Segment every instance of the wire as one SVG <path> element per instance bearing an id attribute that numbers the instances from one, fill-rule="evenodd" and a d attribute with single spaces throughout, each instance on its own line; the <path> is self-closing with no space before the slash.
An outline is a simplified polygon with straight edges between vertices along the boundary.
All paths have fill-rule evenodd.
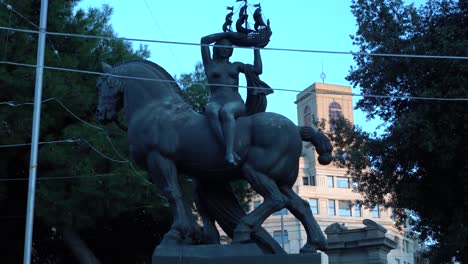
<path id="1" fill-rule="evenodd" d="M 37 143 L 40 145 L 49 144 L 66 143 L 73 143 L 78 142 L 81 140 L 79 139 L 65 139 L 65 140 L 47 141 Z M 22 143 L 20 144 L 14 144 L 0 145 L 0 148 L 9 148 L 26 146 L 30 146 L 32 144 L 30 143 Z"/>
<path id="2" fill-rule="evenodd" d="M 309 91 L 304 94 L 312 94 L 335 95 L 344 95 L 356 97 L 362 97 L 379 98 L 392 99 L 415 100 L 442 101 L 468 101 L 468 98 L 452 98 L 430 97 L 406 96 L 377 95 L 369 94 L 349 93 L 331 92 Z M 148 78 L 127 76 L 111 74 L 89 71 L 55 67 L 44 66 L 45 69 L 61 71 L 82 73 L 102 76 L 103 75 L 118 78 L 138 80 L 151 81 L 166 83 L 178 83 L 174 80 L 167 80 Z M 4 61 L 0 61 L 0 64 L 5 64 L 35 68 L 37 65 Z M 267 89 L 269 88 L 256 87 L 252 87 L 221 84 L 217 84 L 217 86 L 224 87 L 237 87 L 245 89 L 255 89 L 260 90 Z M 304 91 L 291 89 L 281 88 L 270 88 L 276 91 L 294 92 L 299 93 Z M 1 104 L 5 104 L 9 105 L 11 101 L 0 103 Z M 193 82 L 193 84 L 200 84 L 205 85 L 202 83 Z"/>
<path id="3" fill-rule="evenodd" d="M 106 159 L 107 159 L 114 162 L 119 163 L 128 163 L 131 161 L 127 160 L 116 160 L 109 157 L 104 154 L 98 150 L 93 146 L 85 139 L 82 139 L 90 148 L 98 154 L 105 158 Z"/>
<path id="4" fill-rule="evenodd" d="M 20 103 L 13 101 L 8 101 L 6 102 L 0 102 L 0 105 L 7 105 L 12 107 L 16 107 L 26 105 L 34 105 L 34 103 L 32 102 L 28 102 Z M 45 103 L 52 100 L 55 100 L 55 98 L 50 98 L 48 99 L 42 100 L 42 103 Z"/>
<path id="5" fill-rule="evenodd" d="M 95 129 L 99 130 L 103 132 L 107 140 L 111 146 L 113 150 L 121 160 L 116 160 L 109 157 L 105 155 L 90 144 L 87 140 L 83 139 L 91 148 L 94 151 L 103 157 L 111 161 L 119 163 L 129 163 L 130 166 L 136 175 L 143 178 L 149 183 L 137 170 L 132 162 L 128 159 L 127 159 L 118 151 L 110 137 L 105 129 L 98 126 L 93 125 L 85 121 L 79 117 L 75 114 L 69 109 L 59 100 L 55 98 L 51 98 L 58 102 L 65 110 L 78 120 L 88 126 Z"/>
<path id="6" fill-rule="evenodd" d="M 42 101 L 42 103 L 48 102 L 54 100 L 64 109 L 71 115 L 79 121 L 92 128 L 102 131 L 113 150 L 121 160 L 112 159 L 98 150 L 93 146 L 85 139 L 81 138 L 90 148 L 98 154 L 107 159 L 114 162 L 121 163 L 128 163 L 136 175 L 145 179 L 149 184 L 150 182 L 143 177 L 137 170 L 132 162 L 124 157 L 117 149 L 105 129 L 98 126 L 96 126 L 85 121 L 74 113 L 68 108 L 59 100 L 56 98 L 49 98 Z M 0 105 L 7 105 L 13 107 L 24 105 L 32 105 L 35 103 L 18 103 L 14 101 L 9 101 L 5 102 L 0 102 Z M 16 144 L 14 145 L 4 145 L 8 147 L 30 145 L 28 144 Z M 79 141 L 80 139 L 76 140 Z"/>
<path id="7" fill-rule="evenodd" d="M 165 40 L 167 39 L 165 35 L 155 17 L 154 14 L 151 9 L 146 0 L 143 0 L 147 8 L 150 13 L 151 16 L 161 34 Z M 174 53 L 170 45 L 169 44 L 167 45 L 178 66 L 180 71 L 182 72 L 182 69 L 177 58 Z"/>
<path id="8" fill-rule="evenodd" d="M 339 55 L 369 56 L 374 57 L 391 57 L 410 58 L 433 59 L 453 59 L 468 60 L 468 56 L 456 56 L 434 55 L 403 54 L 387 53 L 376 53 L 358 52 L 332 51 L 322 50 L 302 49 L 280 48 L 266 48 L 266 47 L 261 50 L 280 51 L 310 53 L 332 54 Z M 211 46 L 213 45 L 206 44 L 172 41 L 154 40 L 133 38 L 115 37 L 110 37 L 94 35 L 89 35 L 68 33 L 50 32 L 46 32 L 46 34 L 51 35 L 60 36 L 77 37 L 97 39 L 106 40 L 117 40 L 134 41 L 155 43 L 172 44 L 176 45 L 199 46 Z M 0 26 L 0 29 L 20 32 L 27 33 L 32 33 L 36 34 L 40 31 L 22 29 Z M 241 49 L 258 49 L 253 47 L 235 47 Z M 219 47 L 231 47 L 229 46 L 225 46 L 219 45 Z"/>
<path id="9" fill-rule="evenodd" d="M 36 28 L 39 29 L 39 26 L 30 20 L 25 16 L 23 15 L 19 12 L 12 6 L 5 3 L 3 2 L 5 1 L 0 1 L 7 9 L 12 11 L 19 16 L 25 20 L 30 24 Z M 51 48 L 55 51 L 53 52 L 57 55 L 58 53 L 55 48 L 53 44 L 50 40 L 50 39 L 46 37 L 48 41 L 51 46 Z M 7 40 L 8 42 L 8 37 Z"/>
<path id="10" fill-rule="evenodd" d="M 107 177 L 112 176 L 119 176 L 121 175 L 113 174 L 95 174 L 97 175 L 89 176 L 69 176 L 49 177 L 38 177 L 37 180 L 55 180 L 70 179 L 89 178 Z M 0 182 L 4 182 L 21 181 L 26 181 L 30 179 L 28 178 L 13 178 L 9 179 L 0 179 Z"/>
<path id="11" fill-rule="evenodd" d="M 78 120 L 83 123 L 92 128 L 98 129 L 99 130 L 103 132 L 107 140 L 111 146 L 113 150 L 121 160 L 120 161 L 112 159 L 100 152 L 91 145 L 88 141 L 84 140 L 94 151 L 109 160 L 120 163 L 129 163 L 130 166 L 136 175 L 142 177 L 142 176 L 137 170 L 132 162 L 128 159 L 127 159 L 118 151 L 110 137 L 105 129 L 98 126 L 93 125 L 85 121 L 79 117 L 75 114 L 69 109 L 59 100 L 55 98 L 51 98 L 58 102 L 64 109 Z M 148 183 L 150 182 L 145 179 Z"/>
<path id="12" fill-rule="evenodd" d="M 26 17 L 19 12 L 11 5 L 7 4 L 3 1 L 0 1 L 0 3 L 4 5 L 8 10 L 12 11 L 19 16 L 25 20 L 30 24 L 37 28 L 39 28 L 39 26 L 34 23 Z"/>
<path id="13" fill-rule="evenodd" d="M 7 31 L 6 32 L 6 39 L 5 43 L 4 50 L 3 58 L 6 59 L 7 52 L 8 48 L 9 40 L 9 33 L 11 32 Z M 9 28 L 11 25 L 11 11 L 9 14 L 9 18 L 8 22 L 9 24 Z"/>

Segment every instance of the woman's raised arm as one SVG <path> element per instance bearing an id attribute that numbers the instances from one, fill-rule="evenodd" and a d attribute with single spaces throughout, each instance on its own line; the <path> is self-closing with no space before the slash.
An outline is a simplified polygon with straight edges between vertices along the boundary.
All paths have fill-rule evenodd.
<path id="1" fill-rule="evenodd" d="M 210 63 L 212 58 L 211 57 L 211 53 L 209 47 L 209 45 L 218 41 L 225 38 L 230 40 L 232 43 L 232 41 L 243 37 L 242 36 L 241 34 L 236 32 L 221 32 L 223 33 L 218 33 L 212 34 L 202 37 L 200 42 L 201 44 L 201 52 L 203 64 L 206 65 Z"/>

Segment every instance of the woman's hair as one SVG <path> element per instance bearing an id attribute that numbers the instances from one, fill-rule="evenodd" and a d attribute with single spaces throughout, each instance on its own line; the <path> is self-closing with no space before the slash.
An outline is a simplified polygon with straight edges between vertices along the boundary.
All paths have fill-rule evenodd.
<path id="1" fill-rule="evenodd" d="M 213 48 L 213 59 L 219 58 L 219 56 L 218 51 L 221 49 L 230 49 L 230 56 L 232 55 L 233 49 L 231 41 L 229 39 L 223 38 L 223 39 L 216 41 Z M 230 48 L 224 47 L 217 47 L 217 45 L 222 46 L 230 46 Z"/>

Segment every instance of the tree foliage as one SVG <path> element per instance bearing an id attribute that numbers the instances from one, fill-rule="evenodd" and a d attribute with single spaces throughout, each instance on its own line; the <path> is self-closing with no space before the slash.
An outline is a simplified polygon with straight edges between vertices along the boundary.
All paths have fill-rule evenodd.
<path id="1" fill-rule="evenodd" d="M 410 219 L 416 235 L 423 240 L 430 238 L 436 242 L 430 246 L 433 263 L 439 263 L 455 259 L 461 261 L 466 244 L 467 230 L 464 224 L 466 219 L 467 159 L 466 131 L 468 102 L 464 101 L 422 100 L 411 99 L 415 97 L 432 98 L 468 98 L 467 80 L 468 76 L 467 60 L 366 56 L 355 55 L 356 67 L 351 68 L 347 79 L 365 95 L 383 95 L 388 97 L 362 97 L 356 107 L 366 112 L 368 119 L 378 115 L 384 122 L 386 129 L 382 135 L 371 135 L 343 120 L 331 136 L 337 147 L 337 162 L 348 167 L 348 172 L 359 185 L 359 191 L 363 193 L 369 207 L 377 203 L 387 207 L 392 207 L 401 224 Z M 358 31 L 352 38 L 360 52 L 402 54 L 467 56 L 468 16 L 468 5 L 466 0 L 455 1 L 447 0 L 430 0 L 417 10 L 413 5 L 404 5 L 401 0 L 353 0 L 351 8 L 357 20 Z"/>
<path id="2" fill-rule="evenodd" d="M 136 170 L 128 160 L 126 134 L 112 125 L 101 128 L 93 121 L 97 99 L 95 89 L 96 75 L 45 69 L 43 81 L 43 99 L 50 99 L 42 104 L 40 140 L 44 142 L 67 139 L 80 140 L 76 142 L 48 144 L 40 145 L 39 152 L 35 213 L 34 260 L 39 263 L 45 263 L 47 259 L 59 259 L 70 264 L 70 256 L 49 246 L 64 239 L 63 232 L 65 228 L 74 230 L 88 245 L 97 257 L 107 263 L 115 263 L 133 254 L 133 262 L 143 249 L 152 248 L 142 254 L 149 258 L 154 246 L 168 227 L 170 216 L 163 200 L 153 185 L 148 182 L 145 172 Z M 0 179 L 9 179 L 0 183 L 1 238 L 8 247 L 7 263 L 21 263 L 24 232 L 24 217 L 26 210 L 27 184 L 30 147 L 25 147 L 0 148 Z M 100 72 L 102 61 L 112 64 L 123 61 L 149 57 L 149 51 L 145 45 L 134 51 L 131 43 L 120 40 L 94 39 L 48 35 L 46 44 L 45 65 L 50 66 Z M 14 65 L 0 64 L 0 102 L 11 101 L 18 106 L 0 105 L 0 145 L 31 142 L 32 106 L 19 103 L 33 102 L 34 92 L 35 69 Z M 76 8 L 77 1 L 49 1 L 47 31 L 113 37 L 117 36 L 108 22 L 113 9 L 105 4 L 101 9 L 93 8 L 86 10 Z M 0 43 L 2 60 L 19 63 L 36 64 L 37 36 L 32 34 L 2 30 Z M 106 238 L 107 232 L 116 228 L 125 219 L 129 225 L 144 222 L 165 223 L 147 230 L 139 230 L 141 236 L 124 236 L 113 239 Z M 39 24 L 40 0 L 30 1 L 19 1 L 12 3 L 15 9 L 35 24 Z M 0 25 L 18 28 L 32 28 L 31 23 L 0 5 Z M 105 250 L 111 248 L 118 248 L 126 245 L 132 250 L 118 250 L 109 255 Z M 107 241 L 107 249 L 97 246 L 89 241 Z"/>
<path id="3" fill-rule="evenodd" d="M 201 62 L 197 63 L 193 72 L 189 73 L 184 73 L 177 77 L 177 81 L 183 90 L 183 94 L 185 98 L 196 112 L 203 112 L 205 107 L 208 102 L 209 91 L 207 85 L 207 79 Z"/>

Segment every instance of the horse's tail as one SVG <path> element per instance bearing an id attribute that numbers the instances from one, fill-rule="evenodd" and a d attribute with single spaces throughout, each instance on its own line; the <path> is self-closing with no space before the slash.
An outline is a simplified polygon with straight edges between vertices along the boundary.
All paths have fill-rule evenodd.
<path id="1" fill-rule="evenodd" d="M 312 143 L 314 145 L 315 149 L 319 155 L 318 160 L 320 164 L 325 165 L 329 164 L 333 159 L 331 154 L 333 149 L 329 138 L 321 132 L 310 127 L 306 126 L 298 126 L 299 133 L 302 140 Z"/>
<path id="2" fill-rule="evenodd" d="M 230 185 L 228 184 L 220 184 L 206 185 L 200 184 L 198 191 L 199 197 L 202 201 L 209 215 L 211 215 L 226 233 L 229 237 L 233 238 L 234 230 L 240 221 L 246 214 L 240 205 Z M 253 242 L 257 244 L 262 251 L 266 254 L 287 254 L 284 250 L 271 236 L 263 227 L 259 226 L 254 229 L 252 236 Z"/>

